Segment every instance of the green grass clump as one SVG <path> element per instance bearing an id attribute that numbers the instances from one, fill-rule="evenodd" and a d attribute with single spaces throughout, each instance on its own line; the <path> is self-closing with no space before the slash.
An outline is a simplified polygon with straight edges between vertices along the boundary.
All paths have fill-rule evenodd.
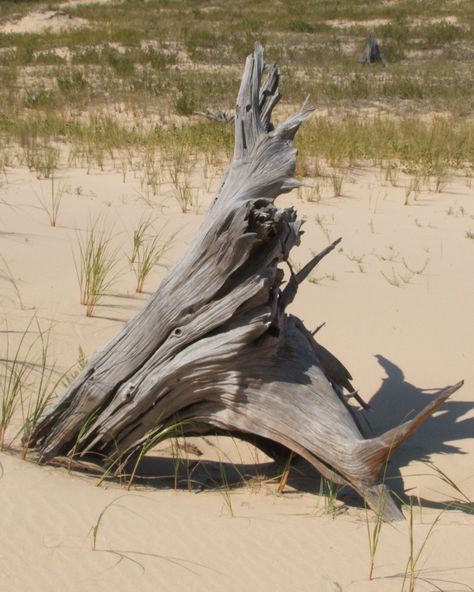
<path id="1" fill-rule="evenodd" d="M 90 86 L 82 71 L 78 70 L 72 70 L 66 73 L 62 72 L 56 79 L 59 90 L 66 96 L 74 95 L 76 93 L 80 93 L 86 90 Z"/>
<path id="2" fill-rule="evenodd" d="M 152 226 L 153 222 L 150 218 L 147 219 L 142 219 L 133 233 L 132 242 L 132 251 L 129 260 L 132 266 L 137 279 L 136 290 L 137 293 L 142 293 L 144 289 L 144 283 L 154 266 L 157 265 L 161 258 L 168 249 L 173 239 L 173 237 L 164 242 L 161 237 L 161 232 L 152 237 L 148 237 L 148 233 Z"/>
<path id="3" fill-rule="evenodd" d="M 29 326 L 21 337 L 19 343 L 16 348 L 12 351 L 10 342 L 7 338 L 5 351 L 0 366 L 0 432 L 0 450 L 4 450 L 7 445 L 6 443 L 7 431 L 11 423 L 16 411 L 20 404 L 23 394 L 25 388 L 25 384 L 31 372 L 31 367 L 27 360 L 27 355 L 31 349 L 31 346 L 27 347 L 26 342 Z"/>
<path id="4" fill-rule="evenodd" d="M 88 228 L 84 236 L 78 235 L 78 252 L 74 259 L 75 267 L 80 289 L 80 303 L 86 306 L 86 316 L 91 317 L 97 304 L 101 298 L 110 288 L 117 276 L 118 251 L 111 246 L 111 234 L 102 226 L 100 222 L 96 222 Z"/>
<path id="5" fill-rule="evenodd" d="M 459 118 L 435 118 L 431 121 L 422 121 L 415 117 L 395 118 L 361 118 L 356 115 L 350 115 L 341 120 L 333 120 L 326 118 L 313 118 L 302 129 L 296 143 L 304 157 L 323 158 L 335 165 L 345 162 L 351 164 L 368 161 L 380 165 L 384 161 L 397 161 L 422 167 L 426 175 L 431 175 L 440 170 L 440 166 L 459 168 L 474 162 L 474 125 Z"/>
<path id="6" fill-rule="evenodd" d="M 32 387 L 26 400 L 22 397 L 21 403 L 23 423 L 22 432 L 22 459 L 26 457 L 30 446 L 31 436 L 46 408 L 55 397 L 57 390 L 63 381 L 65 374 L 57 372 L 54 364 L 50 364 L 49 360 L 50 336 L 50 331 L 43 331 L 37 322 L 38 334 L 37 342 L 40 346 L 39 360 L 36 364 L 36 370 Z"/>
<path id="7" fill-rule="evenodd" d="M 12 446 L 17 438 L 21 433 L 22 458 L 26 457 L 30 445 L 31 435 L 46 407 L 55 396 L 57 390 L 65 376 L 56 371 L 55 365 L 50 363 L 50 329 L 43 331 L 37 318 L 33 317 L 14 344 L 7 326 L 5 332 L 6 336 L 5 347 L 2 353 L 0 365 L 0 450 Z M 17 422 L 17 415 L 21 416 L 20 428 L 15 427 L 7 440 L 10 425 Z"/>

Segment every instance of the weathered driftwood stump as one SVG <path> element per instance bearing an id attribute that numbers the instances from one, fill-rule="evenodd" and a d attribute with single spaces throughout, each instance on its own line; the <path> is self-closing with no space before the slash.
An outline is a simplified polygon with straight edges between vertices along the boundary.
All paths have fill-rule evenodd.
<path id="1" fill-rule="evenodd" d="M 377 40 L 372 34 L 369 34 L 365 48 L 359 61 L 362 65 L 376 63 L 381 63 L 385 68 L 386 63 Z"/>
<path id="2" fill-rule="evenodd" d="M 262 47 L 257 45 L 254 54 L 247 58 L 236 106 L 234 157 L 199 232 L 184 258 L 172 269 L 148 304 L 108 343 L 98 351 L 66 392 L 46 411 L 31 437 L 41 463 L 62 455 L 117 464 L 141 448 L 148 434 L 179 421 L 185 434 L 216 432 L 275 441 L 306 459 L 328 479 L 354 487 L 374 510 L 380 510 L 387 520 L 401 518 L 401 514 L 378 477 L 390 454 L 461 384 L 445 389 L 417 417 L 373 439 L 364 439 L 342 391 L 353 393 L 349 374 L 339 361 L 318 343 L 299 319 L 285 312 L 299 286 L 318 262 L 338 244 L 333 243 L 285 283 L 281 264 L 287 261 L 291 249 L 300 242 L 301 224 L 293 208 L 281 209 L 274 205 L 275 197 L 300 185 L 293 177 L 296 155 L 292 142 L 297 130 L 312 110 L 304 105 L 298 113 L 274 128 L 271 122 L 272 110 L 280 99 L 278 66 L 264 66 Z"/>

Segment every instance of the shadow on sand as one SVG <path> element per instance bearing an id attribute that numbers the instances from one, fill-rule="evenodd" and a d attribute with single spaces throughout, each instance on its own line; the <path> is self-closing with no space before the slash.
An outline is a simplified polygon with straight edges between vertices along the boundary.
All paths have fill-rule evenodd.
<path id="1" fill-rule="evenodd" d="M 430 461 L 430 455 L 437 453 L 466 454 L 459 446 L 449 443 L 474 437 L 474 417 L 461 418 L 473 408 L 473 402 L 456 400 L 463 396 L 455 394 L 453 399 L 448 399 L 394 454 L 387 471 L 391 489 L 403 498 L 405 494 L 400 469 L 415 460 L 425 462 Z M 429 389 L 422 389 L 406 381 L 403 371 L 394 363 L 382 355 L 377 355 L 376 358 L 386 374 L 379 389 L 370 400 L 371 409 L 366 415 L 375 436 L 412 418 L 427 405 L 444 385 Z M 435 505 L 426 501 L 426 505 Z M 367 432 L 366 437 L 373 436 Z M 426 472 L 432 472 L 427 467 Z"/>
<path id="2" fill-rule="evenodd" d="M 218 487 L 239 487 L 246 481 L 249 485 L 273 481 L 277 484 L 289 457 L 285 451 L 278 460 L 257 464 L 205 461 L 199 459 L 177 462 L 170 457 L 144 456 L 136 473 L 138 481 L 153 487 L 164 488 L 190 489 L 197 492 Z M 474 406 L 470 402 L 448 399 L 439 410 L 422 425 L 415 434 L 395 452 L 387 470 L 387 483 L 400 499 L 407 499 L 400 468 L 415 460 L 428 461 L 432 453 L 451 453 L 464 454 L 460 447 L 449 443 L 474 437 L 474 417 L 461 419 Z M 366 437 L 376 436 L 408 420 L 427 405 L 441 388 L 421 389 L 407 382 L 401 369 L 382 355 L 377 355 L 377 360 L 387 374 L 381 385 L 370 401 L 371 409 L 367 412 L 360 412 L 360 417 L 365 416 L 368 422 L 361 421 L 362 425 L 370 425 L 370 430 L 366 430 Z M 316 493 L 321 492 L 321 479 L 316 470 L 302 459 L 294 458 L 287 485 L 297 491 Z M 349 505 L 362 506 L 362 500 L 347 487 L 342 489 L 340 497 Z M 443 508 L 446 504 L 420 500 L 425 507 Z M 425 473 L 435 473 L 427 467 Z"/>

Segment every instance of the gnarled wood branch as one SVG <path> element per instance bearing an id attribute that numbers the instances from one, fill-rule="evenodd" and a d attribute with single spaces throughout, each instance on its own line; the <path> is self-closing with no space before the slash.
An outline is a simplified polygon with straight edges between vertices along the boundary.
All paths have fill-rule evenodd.
<path id="1" fill-rule="evenodd" d="M 61 455 L 118 462 L 141 445 L 152 430 L 181 420 L 187 434 L 217 430 L 240 435 L 253 435 L 275 441 L 305 458 L 330 480 L 352 485 L 375 510 L 379 509 L 387 520 L 402 516 L 379 480 L 379 473 L 390 455 L 460 384 L 442 391 L 427 408 L 410 421 L 376 438 L 365 440 L 342 394 L 344 390 L 354 395 L 348 371 L 330 352 L 321 346 L 300 320 L 285 311 L 293 299 L 300 284 L 323 256 L 329 254 L 338 240 L 313 259 L 282 288 L 284 274 L 279 264 L 286 261 L 292 248 L 300 242 L 301 224 L 293 208 L 279 209 L 274 203 L 275 197 L 300 185 L 293 177 L 296 155 L 292 142 L 299 127 L 312 111 L 305 103 L 299 112 L 274 128 L 271 122 L 272 110 L 280 99 L 278 66 L 264 66 L 262 47 L 257 45 L 254 54 L 247 58 L 237 102 L 235 121 L 235 152 L 230 166 L 196 237 L 184 258 L 172 269 L 148 304 L 108 343 L 98 351 L 69 388 L 45 413 L 30 438 L 42 462 Z"/>

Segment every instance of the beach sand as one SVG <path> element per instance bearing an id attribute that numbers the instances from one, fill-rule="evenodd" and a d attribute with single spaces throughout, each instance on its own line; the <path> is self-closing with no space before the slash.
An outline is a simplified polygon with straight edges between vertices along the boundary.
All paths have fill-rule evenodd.
<path id="1" fill-rule="evenodd" d="M 387 473 L 394 488 L 417 499 L 413 512 L 414 552 L 420 548 L 435 521 L 417 565 L 417 590 L 465 590 L 474 589 L 474 515 L 444 508 L 461 494 L 439 477 L 427 460 L 451 478 L 470 500 L 474 499 L 473 318 L 474 273 L 474 202 L 470 179 L 453 176 L 442 193 L 426 190 L 404 207 L 406 179 L 401 178 L 399 187 L 390 186 L 377 168 L 346 169 L 342 197 L 332 197 L 329 180 L 323 188 L 320 203 L 308 203 L 309 188 L 277 199 L 278 206 L 294 205 L 305 221 L 302 245 L 291 254 L 297 266 L 338 237 L 344 237 L 339 249 L 326 258 L 302 287 L 291 308 L 312 329 L 325 321 L 318 338 L 351 370 L 356 388 L 372 408 L 366 415 L 375 434 L 395 425 L 426 404 L 438 389 L 464 378 L 466 384 L 395 454 Z M 319 495 L 319 475 L 298 463 L 283 495 L 276 494 L 277 481 L 264 478 L 270 463 L 249 445 L 222 438 L 197 444 L 217 468 L 220 461 L 230 470 L 250 470 L 257 460 L 261 463 L 248 479 L 243 474 L 240 486 L 231 489 L 173 488 L 158 481 L 153 485 L 136 485 L 129 491 L 114 482 L 97 486 L 97 478 L 23 461 L 16 454 L 1 452 L 0 505 L 0 590 L 23 591 L 155 590 L 388 591 L 400 591 L 410 550 L 410 521 L 383 526 L 375 560 L 374 581 L 368 581 L 369 549 L 366 512 L 355 497 L 328 509 L 328 500 Z M 88 358 L 136 312 L 159 285 L 168 268 L 182 256 L 199 225 L 222 172 L 216 169 L 211 183 L 198 168 L 192 183 L 200 206 L 183 215 L 167 182 L 161 185 L 158 196 L 150 196 L 131 172 L 126 179 L 110 165 L 103 171 L 61 168 L 54 181 L 62 196 L 56 228 L 51 227 L 41 202 L 48 203 L 52 183 L 23 169 L 10 170 L 0 181 L 0 251 L 17 284 L 1 269 L 2 340 L 14 345 L 26 327 L 50 329 L 50 356 L 60 372 L 77 363 L 79 347 Z M 102 298 L 91 319 L 80 302 L 74 260 L 78 238 L 95 219 L 110 230 L 118 255 L 120 273 L 109 294 Z M 145 283 L 146 294 L 135 294 L 135 276 L 128 262 L 132 231 L 143 218 L 151 218 L 164 241 L 172 236 L 171 246 Z M 148 472 L 159 474 L 170 454 L 165 449 L 148 460 Z M 100 517 L 94 549 L 92 529 Z M 374 528 L 374 516 L 369 514 L 369 528 Z"/>

